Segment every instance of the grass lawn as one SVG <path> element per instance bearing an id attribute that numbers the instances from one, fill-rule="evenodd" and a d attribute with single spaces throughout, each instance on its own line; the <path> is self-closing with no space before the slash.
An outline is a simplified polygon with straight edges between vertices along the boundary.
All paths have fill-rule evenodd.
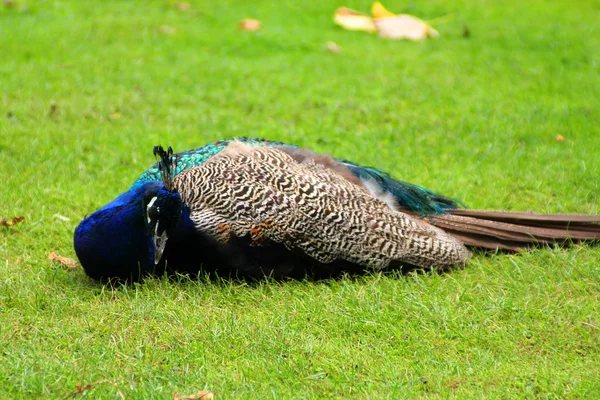
<path id="1" fill-rule="evenodd" d="M 0 398 L 61 398 L 88 384 L 101 382 L 80 394 L 91 398 L 164 399 L 209 388 L 221 399 L 242 398 L 600 398 L 600 247 L 537 250 L 516 255 L 476 255 L 466 268 L 441 275 L 370 274 L 362 278 L 320 282 L 264 282 L 254 285 L 224 281 L 154 279 L 113 290 L 90 281 L 81 269 L 69 271 L 47 259 L 50 251 L 73 258 L 72 233 L 80 219 L 125 191 L 154 160 L 151 148 L 156 144 L 171 145 L 177 152 L 224 137 L 255 136 L 290 142 L 391 171 L 395 176 L 457 198 L 473 208 L 600 213 L 600 4 L 597 0 L 521 1 L 386 1 L 389 10 L 407 12 L 429 20 L 451 15 L 439 28 L 440 39 L 418 43 L 383 41 L 373 35 L 345 31 L 332 24 L 332 12 L 342 4 L 368 12 L 370 1 L 192 1 L 190 10 L 180 10 L 170 0 L 138 1 L 14 0 L 14 7 L 0 7 L 0 219 L 23 215 L 26 221 L 14 227 L 0 227 Z M 259 33 L 239 32 L 235 23 L 245 17 L 260 18 L 265 28 Z M 327 41 L 333 41 L 344 49 L 337 55 L 325 51 Z"/>

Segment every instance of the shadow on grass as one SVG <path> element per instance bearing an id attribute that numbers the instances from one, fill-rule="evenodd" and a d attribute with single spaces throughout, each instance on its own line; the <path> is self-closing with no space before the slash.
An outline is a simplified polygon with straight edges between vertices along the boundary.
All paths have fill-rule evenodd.
<path id="1" fill-rule="evenodd" d="M 371 279 L 378 276 L 384 276 L 394 279 L 405 279 L 410 276 L 447 275 L 468 267 L 468 265 L 458 265 L 440 269 L 424 268 L 409 264 L 398 264 L 379 271 L 354 265 L 350 268 L 335 268 L 324 271 L 315 271 L 315 266 L 308 267 L 289 276 L 277 276 L 273 273 L 268 273 L 249 275 L 242 274 L 237 270 L 232 269 L 224 273 L 211 269 L 199 268 L 193 271 L 179 271 L 166 268 L 157 273 L 148 274 L 140 279 L 131 280 L 116 278 L 98 281 L 83 276 L 80 283 L 90 288 L 117 290 L 127 287 L 136 287 L 152 281 L 160 280 L 172 284 L 184 285 L 189 283 L 210 285 L 218 287 L 224 287 L 233 285 L 255 287 L 292 282 L 300 282 L 326 285 L 344 280 L 354 282 Z M 560 246 L 539 245 L 516 253 L 512 251 L 471 249 L 474 258 L 491 257 L 502 255 L 517 254 L 543 248 L 550 249 L 565 247 L 564 245 Z M 570 243 L 567 248 L 574 243 Z"/>

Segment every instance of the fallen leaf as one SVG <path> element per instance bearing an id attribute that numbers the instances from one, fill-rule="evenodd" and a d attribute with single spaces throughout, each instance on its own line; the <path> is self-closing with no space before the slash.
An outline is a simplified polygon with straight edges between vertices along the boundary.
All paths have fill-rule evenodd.
<path id="1" fill-rule="evenodd" d="M 463 28 L 462 36 L 466 38 L 469 38 L 471 35 L 470 30 L 467 25 L 464 25 Z"/>
<path id="2" fill-rule="evenodd" d="M 16 4 L 15 3 L 13 0 L 4 0 L 3 3 L 4 7 L 7 8 L 11 8 L 15 7 Z"/>
<path id="3" fill-rule="evenodd" d="M 559 134 L 557 136 L 556 134 L 555 141 L 561 143 L 565 141 L 565 137 L 563 135 Z"/>
<path id="4" fill-rule="evenodd" d="M 360 31 L 375 32 L 377 29 L 374 24 L 372 18 L 366 15 L 351 9 L 345 7 L 341 7 L 336 10 L 334 14 L 334 22 L 338 25 L 342 27 L 347 30 L 356 31 Z"/>
<path id="5" fill-rule="evenodd" d="M 261 29 L 262 28 L 262 24 L 259 20 L 253 19 L 242 19 L 238 24 L 239 28 L 246 31 L 256 31 Z"/>
<path id="6" fill-rule="evenodd" d="M 342 48 L 334 42 L 333 41 L 329 41 L 328 43 L 327 41 L 327 51 L 331 52 L 329 53 L 337 54 L 341 52 L 342 50 Z"/>
<path id="7" fill-rule="evenodd" d="M 176 2 L 175 5 L 176 8 L 181 11 L 188 11 L 191 7 L 190 3 L 186 2 Z"/>
<path id="8" fill-rule="evenodd" d="M 0 219 L 0 226 L 9 227 L 9 226 L 13 226 L 24 221 L 24 217 L 20 216 L 22 217 L 14 217 L 11 219 Z"/>
<path id="9" fill-rule="evenodd" d="M 334 15 L 334 22 L 339 25 L 348 30 L 368 31 L 369 32 L 378 31 L 380 37 L 391 39 L 401 39 L 420 40 L 430 37 L 435 37 L 439 36 L 438 32 L 423 20 L 408 14 L 401 14 L 397 15 L 389 11 L 379 2 L 374 2 L 371 8 L 372 18 L 354 10 L 344 7 L 338 8 Z"/>
<path id="10" fill-rule="evenodd" d="M 439 36 L 438 32 L 422 20 L 413 16 L 405 14 L 401 14 L 394 17 L 386 17 L 374 19 L 374 23 L 379 33 L 379 36 L 383 38 L 394 39 L 422 40 L 428 37 L 435 37 Z"/>
<path id="11" fill-rule="evenodd" d="M 371 13 L 374 19 L 381 18 L 390 17 L 394 17 L 397 15 L 389 11 L 379 2 L 374 2 L 371 8 Z"/>
<path id="12" fill-rule="evenodd" d="M 49 261 L 54 261 L 58 262 L 64 266 L 69 270 L 73 270 L 77 269 L 78 265 L 77 261 L 69 258 L 58 255 L 53 251 L 51 251 L 48 256 Z"/>
<path id="13" fill-rule="evenodd" d="M 58 107 L 56 103 L 54 102 L 50 104 L 49 117 L 51 117 L 55 116 L 58 110 Z"/>
<path id="14" fill-rule="evenodd" d="M 109 117 L 114 120 L 119 119 L 121 115 L 119 112 L 111 113 Z"/>
<path id="15" fill-rule="evenodd" d="M 211 391 L 207 390 L 204 390 L 192 395 L 187 396 L 183 395 L 179 395 L 176 393 L 174 393 L 173 398 L 173 400 L 210 400 L 215 398 L 215 393 Z"/>
<path id="16" fill-rule="evenodd" d="M 159 32 L 163 34 L 170 35 L 174 35 L 177 31 L 175 27 L 173 27 L 166 25 L 161 25 L 159 28 Z"/>

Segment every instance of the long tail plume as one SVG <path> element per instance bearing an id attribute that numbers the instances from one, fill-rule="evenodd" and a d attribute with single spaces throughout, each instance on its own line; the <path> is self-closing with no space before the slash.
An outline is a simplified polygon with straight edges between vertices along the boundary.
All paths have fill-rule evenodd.
<path id="1" fill-rule="evenodd" d="M 585 241 L 600 241 L 600 215 L 560 214 L 544 214 L 521 212 L 492 211 L 461 209 L 449 209 L 446 214 L 433 215 L 427 218 L 431 224 L 440 228 L 464 242 L 468 246 L 489 249 L 499 249 L 511 251 L 515 251 L 529 247 L 550 244 L 557 244 L 561 245 Z"/>

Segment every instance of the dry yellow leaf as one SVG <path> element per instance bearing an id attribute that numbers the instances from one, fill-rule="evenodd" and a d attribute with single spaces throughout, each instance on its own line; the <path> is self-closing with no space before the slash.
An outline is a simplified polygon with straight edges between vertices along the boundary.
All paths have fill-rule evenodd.
<path id="1" fill-rule="evenodd" d="M 345 7 L 341 7 L 336 10 L 334 14 L 334 22 L 345 29 L 355 31 L 360 31 L 375 32 L 377 29 L 374 24 L 372 18 L 366 15 L 351 9 Z"/>
<path id="2" fill-rule="evenodd" d="M 48 256 L 49 261 L 54 261 L 58 262 L 67 268 L 67 269 L 72 270 L 76 269 L 78 266 L 78 262 L 75 260 L 65 257 L 61 256 L 57 254 L 53 251 L 51 251 Z"/>
<path id="3" fill-rule="evenodd" d="M 378 19 L 376 18 L 395 17 L 396 15 L 397 14 L 392 13 L 386 9 L 385 8 L 380 2 L 374 2 L 371 8 L 371 13 L 373 17 L 373 18 Z"/>
<path id="4" fill-rule="evenodd" d="M 239 28 L 246 31 L 256 31 L 261 29 L 262 25 L 260 21 L 255 19 L 244 19 L 238 23 Z"/>
<path id="5" fill-rule="evenodd" d="M 374 23 L 377 28 L 380 37 L 384 38 L 393 39 L 423 40 L 428 37 L 435 37 L 439 36 L 438 32 L 422 20 L 413 16 L 405 14 L 401 14 L 394 17 L 390 17 L 378 18 L 374 20 Z"/>
<path id="6" fill-rule="evenodd" d="M 565 141 L 565 137 L 563 135 L 559 134 L 557 136 L 556 134 L 555 141 L 561 143 Z"/>
<path id="7" fill-rule="evenodd" d="M 110 113 L 109 117 L 114 120 L 119 119 L 121 115 L 119 112 L 116 112 L 111 114 Z"/>
<path id="8" fill-rule="evenodd" d="M 334 22 L 339 25 L 348 30 L 367 31 L 369 32 L 378 31 L 381 38 L 398 39 L 420 40 L 430 37 L 435 37 L 439 36 L 438 32 L 428 24 L 422 20 L 413 16 L 405 14 L 397 15 L 389 11 L 379 2 L 374 2 L 371 8 L 372 18 L 354 10 L 344 7 L 338 8 L 334 15 Z"/>

